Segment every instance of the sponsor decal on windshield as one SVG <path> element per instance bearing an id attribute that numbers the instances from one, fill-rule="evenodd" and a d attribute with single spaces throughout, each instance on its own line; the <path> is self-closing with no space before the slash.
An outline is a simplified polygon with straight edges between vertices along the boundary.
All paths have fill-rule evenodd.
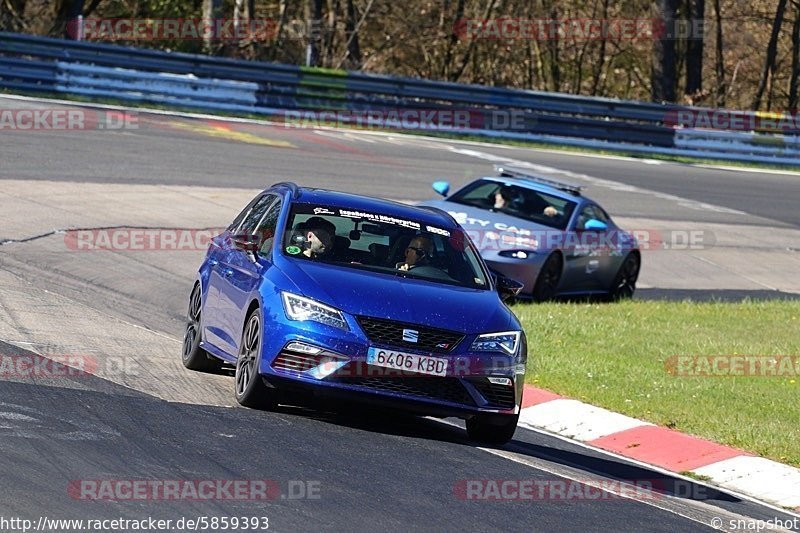
<path id="1" fill-rule="evenodd" d="M 421 230 L 421 224 L 417 222 L 381 214 L 372 213 L 342 209 L 339 209 L 339 215 L 343 217 L 354 219 L 365 220 L 395 225 L 416 230 Z M 432 226 L 426 225 L 424 229 L 430 233 L 441 235 L 446 237 L 450 237 L 450 232 L 444 229 Z"/>

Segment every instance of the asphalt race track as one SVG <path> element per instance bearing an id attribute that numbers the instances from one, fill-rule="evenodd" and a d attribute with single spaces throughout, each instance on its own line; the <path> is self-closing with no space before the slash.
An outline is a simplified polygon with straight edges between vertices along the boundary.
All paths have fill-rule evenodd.
<path id="1" fill-rule="evenodd" d="M 433 179 L 448 179 L 455 186 L 491 172 L 493 161 L 523 162 L 582 185 L 625 227 L 672 232 L 703 231 L 699 246 L 646 251 L 638 298 L 800 298 L 800 212 L 800 175 L 727 170 L 519 149 L 371 132 L 328 131 L 141 114 L 135 130 L 0 131 L 0 356 L 36 362 L 50 371 L 29 376 L 0 371 L 0 516 L 27 518 L 127 518 L 268 517 L 270 529 L 474 531 L 669 531 L 712 530 L 713 518 L 767 520 L 790 515 L 764 505 L 660 473 L 546 434 L 521 429 L 504 449 L 482 449 L 467 441 L 457 422 L 399 417 L 379 411 L 325 406 L 284 407 L 273 413 L 234 407 L 232 377 L 186 371 L 180 363 L 180 342 L 190 283 L 205 249 L 80 251 L 71 246 L 66 229 L 134 228 L 202 230 L 224 227 L 257 191 L 281 180 L 409 201 L 431 198 Z M 77 480 L 270 480 L 279 490 L 268 500 L 79 499 L 71 488 Z M 659 498 L 542 499 L 535 501 L 467 501 L 459 490 L 467 480 L 532 480 L 589 484 L 612 480 L 648 480 L 663 488 Z M 91 373 L 56 371 L 63 356 L 91 362 Z M 54 108 L 54 104 L 0 98 L 0 108 Z"/>

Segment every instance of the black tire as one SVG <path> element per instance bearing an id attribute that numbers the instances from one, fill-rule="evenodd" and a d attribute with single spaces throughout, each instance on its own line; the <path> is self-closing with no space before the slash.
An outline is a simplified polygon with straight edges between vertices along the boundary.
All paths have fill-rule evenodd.
<path id="1" fill-rule="evenodd" d="M 187 323 L 184 336 L 182 351 L 182 362 L 185 367 L 192 370 L 207 372 L 217 372 L 221 367 L 221 361 L 209 354 L 200 347 L 201 337 L 201 312 L 202 306 L 200 285 L 196 284 L 190 296 L 187 314 Z"/>
<path id="2" fill-rule="evenodd" d="M 554 253 L 549 256 L 543 265 L 536 280 L 532 293 L 534 301 L 548 301 L 553 299 L 556 295 L 562 272 L 562 260 L 560 254 Z"/>
<path id="3" fill-rule="evenodd" d="M 466 427 L 469 438 L 480 443 L 495 445 L 503 445 L 512 439 L 517 427 L 519 415 L 476 415 L 466 421 Z"/>
<path id="4" fill-rule="evenodd" d="M 633 297 L 635 290 L 640 268 L 640 259 L 637 253 L 631 253 L 625 258 L 610 287 L 609 292 L 609 300 L 614 302 Z"/>
<path id="5" fill-rule="evenodd" d="M 235 372 L 235 397 L 238 403 L 246 407 L 261 409 L 271 409 L 277 405 L 275 391 L 265 385 L 258 371 L 261 355 L 262 334 L 263 330 L 260 311 L 257 307 L 251 311 L 245 321 Z"/>

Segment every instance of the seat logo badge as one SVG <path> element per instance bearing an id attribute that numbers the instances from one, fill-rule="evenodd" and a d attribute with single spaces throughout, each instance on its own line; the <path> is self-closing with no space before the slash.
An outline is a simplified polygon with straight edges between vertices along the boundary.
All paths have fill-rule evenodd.
<path id="1" fill-rule="evenodd" d="M 419 332 L 415 330 L 409 329 L 402 329 L 402 338 L 404 342 L 416 343 L 418 342 Z"/>

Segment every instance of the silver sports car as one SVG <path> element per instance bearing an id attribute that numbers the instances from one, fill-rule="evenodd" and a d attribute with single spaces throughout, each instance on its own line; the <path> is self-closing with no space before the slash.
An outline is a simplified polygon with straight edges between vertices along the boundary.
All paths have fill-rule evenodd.
<path id="1" fill-rule="evenodd" d="M 641 263 L 641 255 L 637 241 L 632 234 L 619 228 L 601 206 L 581 194 L 581 187 L 534 174 L 526 169 L 497 165 L 498 176 L 480 178 L 449 196 L 449 183 L 441 181 L 433 183 L 434 190 L 446 198 L 422 203 L 449 212 L 467 232 L 490 268 L 507 277 L 524 283 L 520 296 L 542 301 L 557 297 L 578 295 L 601 296 L 614 300 L 633 297 Z"/>

